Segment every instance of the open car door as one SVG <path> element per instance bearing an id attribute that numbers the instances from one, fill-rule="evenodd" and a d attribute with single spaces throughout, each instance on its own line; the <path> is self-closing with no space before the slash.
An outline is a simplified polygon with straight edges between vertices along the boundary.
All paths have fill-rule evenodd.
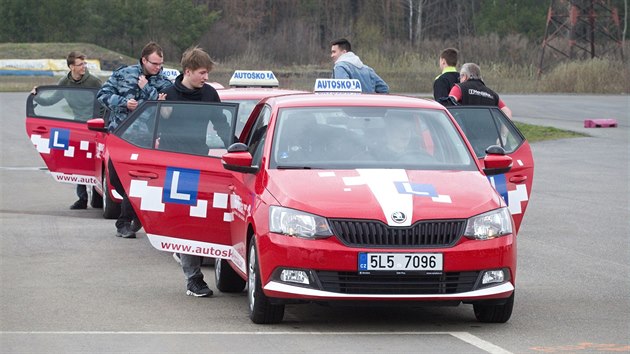
<path id="1" fill-rule="evenodd" d="M 236 122 L 238 103 L 217 103 L 162 101 L 149 101 L 139 106 L 126 121 L 107 137 L 106 145 L 110 159 L 136 213 L 142 223 L 152 245 L 159 250 L 218 258 L 232 259 L 235 255 L 231 248 L 230 227 L 231 215 L 228 204 L 229 186 L 233 175 L 222 167 L 221 157 L 234 140 L 232 128 Z"/>
<path id="2" fill-rule="evenodd" d="M 96 99 L 98 88 L 86 88 L 55 86 L 38 86 L 36 95 L 28 95 L 26 107 L 26 132 L 40 154 L 52 176 L 59 182 L 90 185 L 96 185 L 95 171 L 95 138 L 97 133 L 88 130 L 86 121 L 93 118 L 102 117 L 103 110 Z"/>
<path id="3" fill-rule="evenodd" d="M 507 155 L 512 157 L 514 164 L 508 173 L 487 177 L 500 194 L 508 205 L 518 233 L 531 193 L 533 180 L 534 164 L 531 149 L 526 139 L 514 124 L 498 107 L 484 106 L 449 106 L 448 109 L 464 132 L 479 159 L 483 158 L 486 154 L 486 150 L 489 146 L 496 145 L 502 146 Z"/>

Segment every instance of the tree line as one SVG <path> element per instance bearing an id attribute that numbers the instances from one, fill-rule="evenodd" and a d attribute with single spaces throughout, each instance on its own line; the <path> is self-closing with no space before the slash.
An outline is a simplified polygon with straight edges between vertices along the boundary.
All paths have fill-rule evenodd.
<path id="1" fill-rule="evenodd" d="M 0 42 L 89 42 L 136 58 L 145 42 L 154 40 L 163 45 L 167 61 L 178 61 L 180 53 L 191 45 L 199 45 L 209 51 L 215 59 L 227 61 L 242 57 L 250 57 L 284 65 L 319 64 L 326 59 L 330 40 L 345 37 L 362 50 L 386 53 L 422 52 L 427 43 L 440 43 L 444 46 L 464 47 L 471 38 L 490 36 L 538 44 L 542 41 L 550 1 L 532 0 L 80 0 L 0 0 Z M 612 0 L 611 4 L 623 10 L 626 0 Z M 505 60 L 514 60 L 514 54 L 505 53 Z"/>

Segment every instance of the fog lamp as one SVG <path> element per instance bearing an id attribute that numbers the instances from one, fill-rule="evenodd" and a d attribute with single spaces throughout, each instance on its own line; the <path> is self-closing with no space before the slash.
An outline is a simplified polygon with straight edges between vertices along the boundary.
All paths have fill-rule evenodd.
<path id="1" fill-rule="evenodd" d="M 487 271 L 483 274 L 482 283 L 483 284 L 501 283 L 504 282 L 505 278 L 504 271 L 502 270 L 490 270 L 492 271 Z"/>
<path id="2" fill-rule="evenodd" d="M 300 270 L 283 269 L 280 275 L 280 279 L 284 282 L 288 282 L 309 285 L 310 283 L 309 277 L 306 271 Z"/>

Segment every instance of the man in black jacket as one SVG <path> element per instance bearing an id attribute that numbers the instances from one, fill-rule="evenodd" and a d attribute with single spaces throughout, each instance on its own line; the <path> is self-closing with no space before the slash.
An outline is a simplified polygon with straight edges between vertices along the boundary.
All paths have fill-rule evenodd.
<path id="1" fill-rule="evenodd" d="M 460 83 L 454 85 L 449 94 L 455 101 L 462 105 L 474 105 L 497 106 L 510 118 L 512 118 L 512 112 L 499 97 L 499 95 L 485 85 L 482 79 L 479 66 L 473 63 L 464 63 L 460 70 Z"/>
<path id="2" fill-rule="evenodd" d="M 440 53 L 439 62 L 440 69 L 442 70 L 441 74 L 437 76 L 433 84 L 433 94 L 435 100 L 445 105 L 449 103 L 448 96 L 451 89 L 456 83 L 459 83 L 459 73 L 456 67 L 458 59 L 458 51 L 454 48 L 447 48 Z"/>
<path id="3" fill-rule="evenodd" d="M 159 149 L 207 156 L 209 147 L 206 143 L 206 134 L 209 121 L 223 141 L 226 149 L 228 143 L 227 139 L 230 129 L 227 119 L 218 108 L 213 116 L 202 115 L 192 107 L 180 107 L 176 106 L 170 111 L 162 112 L 158 129 L 165 134 L 160 136 Z M 166 101 L 189 101 L 220 102 L 219 95 L 213 87 L 206 84 L 208 76 L 214 65 L 209 55 L 202 48 L 194 47 L 183 52 L 181 63 L 183 72 L 175 80 L 174 85 L 163 90 Z M 199 297 L 211 296 L 213 293 L 205 281 L 201 268 L 203 257 L 181 253 L 174 256 L 180 261 L 187 281 L 187 295 Z"/>

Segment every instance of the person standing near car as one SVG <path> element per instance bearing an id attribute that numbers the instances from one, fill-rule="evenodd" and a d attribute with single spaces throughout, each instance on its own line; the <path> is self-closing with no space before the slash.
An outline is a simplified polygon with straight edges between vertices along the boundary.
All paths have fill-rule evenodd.
<path id="1" fill-rule="evenodd" d="M 86 55 L 77 51 L 71 51 L 66 58 L 67 65 L 70 70 L 67 75 L 60 79 L 58 86 L 87 87 L 100 88 L 103 82 L 97 77 L 89 73 L 87 68 Z M 72 102 L 71 98 L 67 97 L 68 104 L 75 110 L 75 119 L 82 120 L 93 118 L 89 116 L 93 110 L 92 103 L 86 104 L 82 102 Z M 87 209 L 88 201 L 87 185 L 77 184 L 76 189 L 76 193 L 79 199 L 70 206 L 70 209 L 75 210 Z M 66 97 L 62 95 L 54 96 L 45 98 L 36 96 L 33 101 L 43 105 L 51 105 Z M 37 95 L 37 85 L 31 90 L 31 94 Z"/>
<path id="2" fill-rule="evenodd" d="M 433 84 L 433 96 L 436 101 L 443 104 L 448 104 L 449 100 L 448 99 L 449 93 L 452 87 L 457 83 L 459 83 L 459 73 L 456 67 L 458 59 L 458 51 L 454 48 L 446 48 L 440 53 L 439 60 L 439 66 L 441 70 L 441 74 L 436 77 Z"/>
<path id="3" fill-rule="evenodd" d="M 175 80 L 174 84 L 160 92 L 166 95 L 165 100 L 184 101 L 221 102 L 217 91 L 211 86 L 207 84 L 209 72 L 213 69 L 214 64 L 209 55 L 202 49 L 198 47 L 191 47 L 184 52 L 181 60 L 182 72 Z M 213 291 L 208 286 L 201 271 L 201 267 L 204 257 L 182 253 L 174 255 L 181 264 L 187 283 L 186 294 L 190 296 L 205 297 L 213 295 Z M 229 127 L 224 117 L 209 117 L 214 129 L 224 138 L 229 133 Z M 174 127 L 186 125 L 172 120 L 178 118 L 197 119 L 188 115 L 173 114 L 167 119 L 159 124 L 168 124 Z M 207 122 L 203 128 L 198 130 L 201 134 L 201 140 L 197 143 L 201 146 L 193 148 L 193 151 L 205 151 L 207 155 L 208 147 L 205 143 Z M 198 142 L 189 134 L 190 141 Z M 190 124 L 194 127 L 198 124 Z M 173 146 L 177 146 L 176 142 Z"/>
<path id="4" fill-rule="evenodd" d="M 331 57 L 334 63 L 332 79 L 356 79 L 360 81 L 363 93 L 381 93 L 385 94 L 389 93 L 389 87 L 385 81 L 379 76 L 375 72 L 372 68 L 364 64 L 356 54 L 351 51 L 351 44 L 347 39 L 341 38 L 331 42 Z"/>
<path id="5" fill-rule="evenodd" d="M 163 62 L 163 50 L 156 42 L 149 42 L 142 50 L 140 59 L 137 64 L 122 67 L 116 70 L 102 87 L 97 96 L 98 101 L 104 106 L 110 110 L 108 129 L 111 132 L 120 124 L 144 101 L 158 99 L 160 91 L 172 85 L 171 81 L 162 74 Z M 141 226 L 138 220 L 126 194 L 110 161 L 108 165 L 111 183 L 122 197 L 121 208 L 121 213 L 116 222 L 116 236 L 126 238 L 135 238 L 135 233 Z"/>
<path id="6" fill-rule="evenodd" d="M 499 95 L 486 86 L 482 80 L 480 68 L 476 63 L 464 63 L 460 70 L 460 83 L 454 85 L 449 94 L 455 101 L 462 105 L 475 105 L 498 106 L 511 120 L 512 116 L 511 111 L 500 98 Z"/>

